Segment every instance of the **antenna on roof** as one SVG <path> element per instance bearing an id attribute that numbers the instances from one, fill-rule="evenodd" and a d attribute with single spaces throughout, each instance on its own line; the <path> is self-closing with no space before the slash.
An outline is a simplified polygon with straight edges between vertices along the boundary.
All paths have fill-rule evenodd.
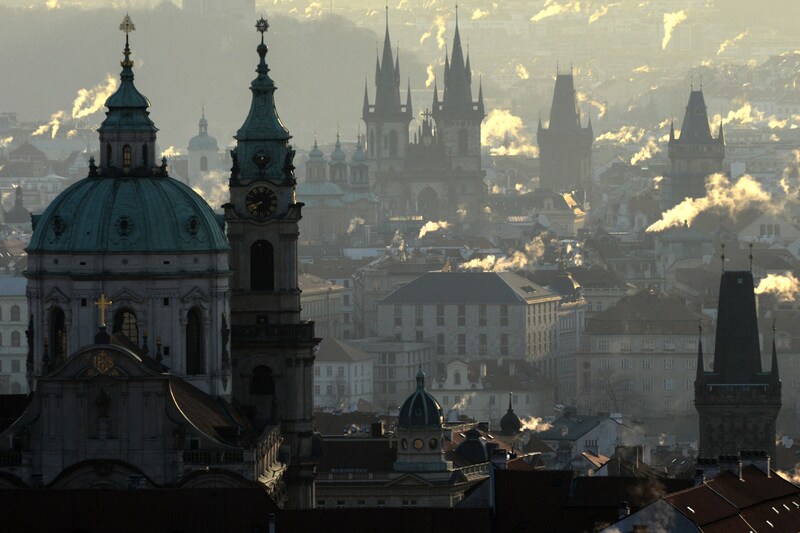
<path id="1" fill-rule="evenodd" d="M 749 245 L 749 269 L 752 274 L 753 268 L 753 245 L 751 242 Z"/>
<path id="2" fill-rule="evenodd" d="M 722 271 L 724 274 L 725 270 L 725 254 L 724 252 L 725 248 L 725 244 L 723 243 L 721 244 L 722 252 L 721 258 L 722 262 Z"/>

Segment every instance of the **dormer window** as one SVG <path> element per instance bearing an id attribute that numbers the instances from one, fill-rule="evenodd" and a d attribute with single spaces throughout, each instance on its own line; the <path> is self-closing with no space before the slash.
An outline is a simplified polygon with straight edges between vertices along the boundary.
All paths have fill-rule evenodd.
<path id="1" fill-rule="evenodd" d="M 131 167 L 132 159 L 132 151 L 130 145 L 123 145 L 123 168 L 127 169 Z"/>
<path id="2" fill-rule="evenodd" d="M 148 155 L 149 157 L 148 149 L 148 145 L 143 143 L 142 148 L 142 166 L 146 167 L 149 166 L 148 161 Z"/>

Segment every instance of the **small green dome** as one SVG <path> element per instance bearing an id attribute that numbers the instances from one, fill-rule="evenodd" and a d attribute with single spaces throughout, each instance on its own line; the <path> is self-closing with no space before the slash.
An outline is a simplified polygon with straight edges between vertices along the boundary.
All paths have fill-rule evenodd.
<path id="1" fill-rule="evenodd" d="M 331 155 L 331 162 L 346 162 L 346 154 L 342 148 L 338 132 L 334 150 Z"/>
<path id="2" fill-rule="evenodd" d="M 54 199 L 42 214 L 33 216 L 33 233 L 27 252 L 32 253 L 153 253 L 203 252 L 227 251 L 229 247 L 224 231 L 223 215 L 216 215 L 205 201 L 188 186 L 170 177 L 88 177 L 71 186 Z"/>

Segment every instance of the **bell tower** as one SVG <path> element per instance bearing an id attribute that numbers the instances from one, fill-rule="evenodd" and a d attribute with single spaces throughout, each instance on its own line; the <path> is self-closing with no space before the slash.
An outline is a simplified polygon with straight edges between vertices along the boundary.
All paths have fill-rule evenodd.
<path id="1" fill-rule="evenodd" d="M 296 201 L 293 159 L 296 151 L 289 145 L 290 135 L 277 114 L 274 100 L 275 86 L 265 59 L 268 49 L 264 42 L 264 34 L 268 28 L 268 22 L 262 18 L 255 24 L 262 37 L 257 49 L 260 60 L 256 70 L 257 76 L 251 84 L 252 99 L 250 112 L 236 135 L 237 146 L 231 153 L 233 163 L 229 182 L 230 202 L 224 206 L 231 251 L 230 257 L 232 273 L 231 335 L 233 399 L 248 414 L 259 433 L 269 426 L 279 426 L 291 453 L 286 461 L 289 465 L 283 478 L 287 488 L 287 506 L 291 508 L 311 508 L 314 502 L 314 463 L 312 458 L 313 366 L 315 348 L 319 341 L 314 334 L 314 323 L 300 320 L 300 291 L 298 287 L 297 250 L 302 203 Z"/>

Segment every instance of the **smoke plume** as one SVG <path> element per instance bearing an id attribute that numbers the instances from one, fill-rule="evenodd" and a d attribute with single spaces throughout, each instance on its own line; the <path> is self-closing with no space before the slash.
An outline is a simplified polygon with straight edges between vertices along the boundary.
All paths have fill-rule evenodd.
<path id="1" fill-rule="evenodd" d="M 745 30 L 745 31 L 739 34 L 733 38 L 726 40 L 720 44 L 719 48 L 717 52 L 717 56 L 721 55 L 724 51 L 749 35 L 749 30 Z"/>
<path id="2" fill-rule="evenodd" d="M 538 156 L 538 147 L 532 144 L 530 139 L 524 131 L 525 127 L 521 118 L 512 114 L 507 109 L 493 109 L 489 113 L 481 130 L 481 144 L 490 148 L 491 154 L 499 156 L 506 155 L 517 155 L 521 154 L 533 157 Z"/>
<path id="3" fill-rule="evenodd" d="M 529 79 L 529 73 L 525 66 L 521 64 L 518 64 L 515 69 L 517 75 L 520 79 L 525 80 Z"/>
<path id="4" fill-rule="evenodd" d="M 420 230 L 418 235 L 418 239 L 423 238 L 426 234 L 437 231 L 447 229 L 450 224 L 446 221 L 441 221 L 437 222 L 433 221 L 429 221 L 424 224 Z"/>
<path id="5" fill-rule="evenodd" d="M 783 274 L 770 274 L 761 280 L 755 290 L 755 294 L 772 294 L 781 301 L 795 301 L 800 291 L 800 281 L 790 271 Z"/>
<path id="6" fill-rule="evenodd" d="M 591 14 L 588 21 L 589 24 L 592 24 L 606 15 L 607 15 L 610 8 L 615 7 L 621 5 L 621 2 L 613 2 L 615 3 L 605 4 Z"/>
<path id="7" fill-rule="evenodd" d="M 641 142 L 645 136 L 645 129 L 632 126 L 626 125 L 621 127 L 618 131 L 609 131 L 598 136 L 595 140 L 597 142 L 601 142 L 606 141 L 622 145 L 627 144 L 633 144 Z"/>
<path id="8" fill-rule="evenodd" d="M 205 200 L 214 211 L 218 212 L 222 211 L 222 205 L 229 202 L 229 190 L 227 178 L 219 171 L 210 171 L 201 174 L 200 181 L 193 186 L 193 190 Z"/>
<path id="9" fill-rule="evenodd" d="M 520 420 L 522 423 L 522 430 L 528 430 L 536 433 L 545 431 L 549 430 L 552 426 L 541 418 L 537 417 L 521 417 Z"/>
<path id="10" fill-rule="evenodd" d="M 347 235 L 352 234 L 359 225 L 365 225 L 365 220 L 360 217 L 353 217 L 350 221 L 346 231 Z"/>
<path id="11" fill-rule="evenodd" d="M 471 20 L 477 20 L 485 17 L 491 14 L 487 11 L 479 8 L 473 11 L 471 18 Z"/>
<path id="12" fill-rule="evenodd" d="M 663 16 L 664 36 L 662 42 L 662 50 L 665 50 L 671 39 L 674 31 L 676 27 L 687 19 L 687 13 L 685 9 L 674 13 L 664 13 Z"/>
<path id="13" fill-rule="evenodd" d="M 173 146 L 169 146 L 168 148 L 163 151 L 162 150 L 161 157 L 165 157 L 169 159 L 169 158 L 176 157 L 181 155 L 179 150 L 178 150 Z"/>
<path id="14" fill-rule="evenodd" d="M 630 163 L 631 165 L 635 165 L 644 161 L 651 159 L 656 154 L 662 151 L 654 139 L 651 135 L 647 140 L 646 144 L 631 158 Z"/>
<path id="15" fill-rule="evenodd" d="M 546 0 L 546 1 L 542 9 L 530 19 L 533 22 L 537 22 L 550 17 L 564 13 L 581 13 L 581 1 L 573 0 L 567 3 L 561 4 L 553 0 Z"/>
<path id="16" fill-rule="evenodd" d="M 544 254 L 545 250 L 545 245 L 541 237 L 537 236 L 521 250 L 510 251 L 507 256 L 499 256 L 489 255 L 482 259 L 477 258 L 462 264 L 460 268 L 463 270 L 494 272 L 525 269 L 535 264 Z"/>
<path id="17" fill-rule="evenodd" d="M 90 89 L 80 89 L 77 96 L 74 101 L 71 115 L 73 119 L 78 119 L 86 117 L 93 114 L 102 109 L 107 98 L 117 90 L 118 84 L 117 78 L 108 73 L 105 84 L 100 84 Z"/>
<path id="18" fill-rule="evenodd" d="M 51 139 L 54 139 L 60 127 L 62 121 L 66 115 L 64 111 L 59 111 L 51 115 L 49 122 L 41 125 L 32 133 L 32 136 L 40 136 L 50 131 L 51 135 Z"/>
<path id="19" fill-rule="evenodd" d="M 426 70 L 427 74 L 427 78 L 425 82 L 425 84 L 426 88 L 430 87 L 433 83 L 435 80 L 435 75 L 434 68 L 432 64 L 429 64 Z"/>
<path id="20" fill-rule="evenodd" d="M 581 92 L 577 92 L 576 95 L 577 101 L 581 103 L 587 103 L 598 110 L 598 118 L 603 118 L 607 111 L 607 107 L 604 103 Z"/>

